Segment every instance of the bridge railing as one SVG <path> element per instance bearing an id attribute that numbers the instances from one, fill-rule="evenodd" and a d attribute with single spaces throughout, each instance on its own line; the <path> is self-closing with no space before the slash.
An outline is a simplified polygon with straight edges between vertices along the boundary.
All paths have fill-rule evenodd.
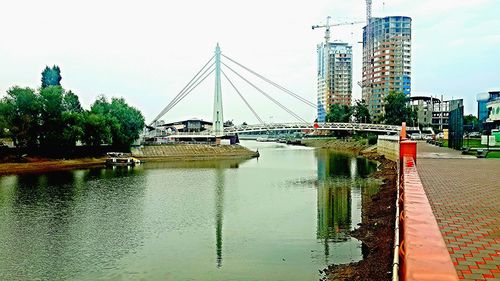
<path id="1" fill-rule="evenodd" d="M 361 123 L 271 123 L 267 124 L 248 125 L 225 128 L 225 132 L 247 132 L 261 130 L 285 130 L 289 129 L 320 130 L 343 130 L 366 131 L 388 132 L 393 133 L 397 133 L 401 130 L 401 126 L 381 124 Z"/>

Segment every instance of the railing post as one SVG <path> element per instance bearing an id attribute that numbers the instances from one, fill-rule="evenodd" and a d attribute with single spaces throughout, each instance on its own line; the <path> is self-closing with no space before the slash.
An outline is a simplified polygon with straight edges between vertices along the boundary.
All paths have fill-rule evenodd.
<path id="1" fill-rule="evenodd" d="M 416 142 L 414 141 L 408 140 L 406 137 L 406 124 L 407 123 L 403 122 L 400 137 L 400 165 L 403 166 L 403 162 L 402 162 L 404 157 L 411 157 L 414 161 L 416 165 L 417 159 L 417 155 Z"/>

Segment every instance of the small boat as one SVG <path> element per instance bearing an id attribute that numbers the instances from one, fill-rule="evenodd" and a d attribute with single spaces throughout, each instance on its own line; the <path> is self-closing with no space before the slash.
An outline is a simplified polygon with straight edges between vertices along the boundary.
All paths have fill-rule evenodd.
<path id="1" fill-rule="evenodd" d="M 107 167 L 120 166 L 130 166 L 132 167 L 142 162 L 138 159 L 133 157 L 126 153 L 118 152 L 108 152 L 107 154 L 107 158 L 105 163 Z"/>

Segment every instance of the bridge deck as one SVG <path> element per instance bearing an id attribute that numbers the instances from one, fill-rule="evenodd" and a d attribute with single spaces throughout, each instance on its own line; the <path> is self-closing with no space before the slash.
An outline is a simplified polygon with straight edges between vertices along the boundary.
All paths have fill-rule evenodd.
<path id="1" fill-rule="evenodd" d="M 455 152 L 447 148 L 439 148 L 419 141 L 417 149 L 418 153 L 417 160 L 418 170 L 428 198 L 460 279 L 469 280 L 500 280 L 500 159 L 459 159 Z"/>

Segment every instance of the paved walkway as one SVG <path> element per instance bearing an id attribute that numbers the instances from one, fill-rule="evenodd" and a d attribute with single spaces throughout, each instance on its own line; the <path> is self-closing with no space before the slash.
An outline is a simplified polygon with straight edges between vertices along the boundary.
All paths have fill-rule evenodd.
<path id="1" fill-rule="evenodd" d="M 500 280 L 500 159 L 479 159 L 475 158 L 461 159 L 460 154 L 447 148 L 440 148 L 424 143 L 417 143 L 417 167 L 428 198 L 460 279 L 469 280 Z"/>

